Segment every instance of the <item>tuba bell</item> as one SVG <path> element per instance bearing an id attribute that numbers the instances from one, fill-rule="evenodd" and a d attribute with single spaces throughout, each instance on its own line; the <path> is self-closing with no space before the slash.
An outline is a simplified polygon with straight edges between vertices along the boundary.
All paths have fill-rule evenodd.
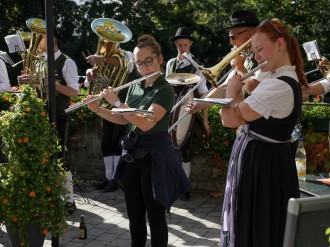
<path id="1" fill-rule="evenodd" d="M 99 94 L 102 90 L 110 86 L 113 87 L 118 87 L 126 83 L 128 77 L 130 65 L 130 61 L 126 57 L 126 52 L 119 49 L 119 44 L 127 42 L 132 38 L 132 33 L 129 28 L 125 25 L 115 20 L 108 18 L 101 18 L 94 20 L 91 24 L 91 29 L 99 36 L 98 42 L 97 49 L 95 54 L 103 56 L 107 58 L 110 57 L 117 57 L 121 63 L 119 67 L 103 62 L 94 65 L 92 70 L 94 79 L 90 87 L 90 93 L 93 95 Z"/>

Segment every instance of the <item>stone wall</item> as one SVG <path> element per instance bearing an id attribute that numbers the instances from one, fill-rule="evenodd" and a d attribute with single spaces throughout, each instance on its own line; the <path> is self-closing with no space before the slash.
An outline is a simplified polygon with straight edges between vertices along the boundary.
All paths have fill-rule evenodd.
<path id="1" fill-rule="evenodd" d="M 83 128 L 71 133 L 69 139 L 69 159 L 71 166 L 71 170 L 76 178 L 80 180 L 101 180 L 104 176 L 104 166 L 101 149 L 101 129 L 98 123 L 93 126 L 94 127 Z M 207 165 L 207 157 L 197 157 L 193 160 L 190 178 L 194 191 L 217 191 L 223 189 L 225 180 L 224 176 L 216 176 L 217 172 L 212 168 Z"/>

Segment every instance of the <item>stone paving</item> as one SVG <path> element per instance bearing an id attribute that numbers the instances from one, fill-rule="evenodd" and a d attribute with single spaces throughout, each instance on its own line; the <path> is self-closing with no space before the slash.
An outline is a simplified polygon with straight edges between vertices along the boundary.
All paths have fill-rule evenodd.
<path id="1" fill-rule="evenodd" d="M 68 227 L 64 235 L 60 237 L 60 247 L 101 247 L 105 246 L 118 247 L 130 247 L 130 237 L 123 192 L 119 191 L 109 193 L 95 190 L 90 186 L 84 186 L 83 188 L 79 186 L 77 189 L 75 186 L 75 199 L 77 210 L 67 219 Z M 219 223 L 221 210 L 222 198 L 212 198 L 208 192 L 194 192 L 191 196 L 191 200 L 186 202 L 177 200 L 172 206 L 171 213 L 168 217 L 169 237 L 169 247 L 182 247 L 186 246 L 205 247 L 209 247 L 218 246 L 220 227 Z M 87 233 L 88 237 L 84 240 L 78 239 L 78 228 L 81 214 L 84 215 L 88 231 Z M 3 226 L 0 230 L 0 246 L 9 247 L 11 246 Z M 47 235 L 44 243 L 44 247 L 51 247 L 51 236 Z M 151 246 L 149 232 L 148 235 L 148 241 L 146 246 Z"/>

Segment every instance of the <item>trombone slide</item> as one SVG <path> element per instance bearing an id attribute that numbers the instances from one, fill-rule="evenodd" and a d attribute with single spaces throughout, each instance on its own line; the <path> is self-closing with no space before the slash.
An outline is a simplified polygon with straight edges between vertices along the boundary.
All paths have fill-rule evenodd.
<path id="1" fill-rule="evenodd" d="M 267 61 L 264 61 L 264 62 L 260 64 L 256 67 L 244 75 L 241 79 L 243 81 L 250 77 L 251 76 L 257 71 L 267 64 Z M 181 116 L 168 130 L 169 134 L 185 117 L 189 114 L 191 113 L 187 112 Z M 226 92 L 226 88 L 223 89 L 215 96 L 219 97 L 225 94 Z M 211 90 L 207 92 L 202 98 L 204 98 L 209 94 Z M 221 78 L 220 83 L 217 84 L 219 85 L 224 78 Z M 232 71 L 229 71 L 226 75 L 230 73 Z"/>

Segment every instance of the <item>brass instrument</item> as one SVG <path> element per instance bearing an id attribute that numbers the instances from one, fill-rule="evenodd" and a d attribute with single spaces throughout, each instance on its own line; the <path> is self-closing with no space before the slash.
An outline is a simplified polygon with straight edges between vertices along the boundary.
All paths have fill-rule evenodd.
<path id="1" fill-rule="evenodd" d="M 25 45 L 29 44 L 27 51 L 21 54 L 23 62 L 23 75 L 29 75 L 30 83 L 32 86 L 37 87 L 34 85 L 42 85 L 44 74 L 45 59 L 38 54 L 38 49 L 41 41 L 43 37 L 46 33 L 46 23 L 44 20 L 36 18 L 31 18 L 26 21 L 27 26 L 31 31 L 31 33 L 22 32 L 20 34 Z"/>
<path id="2" fill-rule="evenodd" d="M 126 52 L 118 48 L 120 43 L 128 42 L 132 38 L 132 34 L 129 28 L 123 24 L 115 20 L 107 18 L 101 18 L 94 20 L 91 24 L 91 28 L 99 37 L 96 55 L 100 55 L 106 57 L 117 57 L 120 63 L 119 67 L 103 62 L 94 65 L 92 70 L 94 79 L 91 84 L 90 89 L 90 94 L 94 95 L 100 93 L 104 89 L 110 86 L 113 87 L 117 87 L 124 84 L 126 82 L 129 72 L 130 62 L 126 57 Z"/>
<path id="3" fill-rule="evenodd" d="M 217 78 L 224 69 L 230 62 L 233 58 L 234 58 L 240 53 L 247 49 L 250 45 L 251 43 L 251 39 L 249 39 L 243 44 L 239 47 L 230 52 L 230 53 L 223 58 L 224 59 L 214 66 L 209 68 L 203 68 L 205 67 L 199 65 L 191 58 L 185 53 L 183 55 L 196 69 L 200 70 L 206 79 L 207 80 L 211 83 L 211 85 L 216 87 Z"/>
<path id="4" fill-rule="evenodd" d="M 267 64 L 267 61 L 264 61 L 264 62 L 260 64 L 256 67 L 241 77 L 241 81 L 243 81 L 250 77 L 251 76 L 257 71 Z M 225 76 L 220 79 L 217 83 L 217 85 L 212 87 L 211 89 L 202 96 L 202 99 L 206 98 L 209 93 L 215 88 L 219 86 L 225 79 L 229 74 L 232 71 L 228 71 Z M 187 115 L 191 114 L 188 112 L 187 112 L 181 116 L 176 122 L 172 124 L 168 130 L 169 134 Z M 226 88 L 223 88 L 216 96 L 216 97 L 220 97 L 226 94 Z"/>
<path id="5" fill-rule="evenodd" d="M 74 104 L 69 106 L 69 108 L 65 109 L 65 113 L 68 113 L 79 108 L 102 98 L 101 95 L 97 94 L 98 95 L 95 95 L 90 99 L 78 102 Z M 114 88 L 114 92 L 119 92 L 119 91 L 137 83 L 138 83 L 155 75 L 160 73 L 161 72 L 157 71 L 150 74 L 144 76 L 138 79 L 132 81 L 121 86 Z"/>
<path id="6" fill-rule="evenodd" d="M 324 79 L 328 80 L 330 83 L 330 64 L 327 58 L 323 57 L 321 57 L 321 58 L 318 62 L 318 67 Z"/>

